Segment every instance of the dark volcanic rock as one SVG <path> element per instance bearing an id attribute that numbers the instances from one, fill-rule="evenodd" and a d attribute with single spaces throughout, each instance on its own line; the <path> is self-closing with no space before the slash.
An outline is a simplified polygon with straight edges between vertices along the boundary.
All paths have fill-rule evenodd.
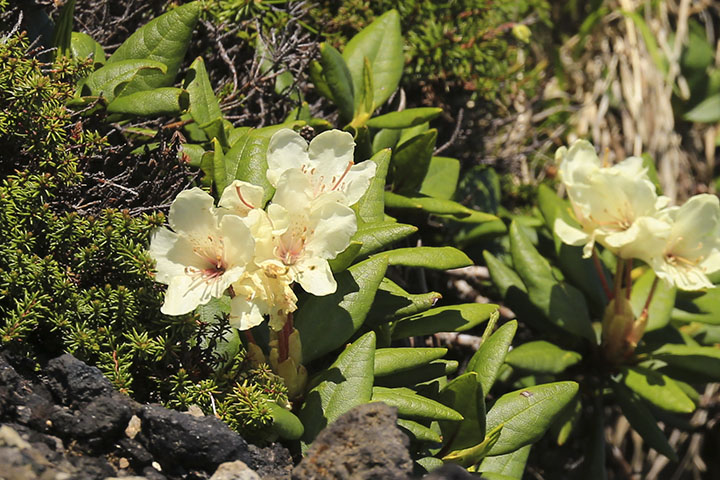
<path id="1" fill-rule="evenodd" d="M 306 456 L 292 472 L 292 478 L 296 480 L 345 479 L 362 480 L 407 479 L 412 471 L 413 464 L 408 451 L 408 439 L 396 425 L 397 417 L 396 410 L 383 403 L 371 403 L 358 406 L 343 415 L 319 434 L 308 451 Z"/>
<path id="2" fill-rule="evenodd" d="M 155 405 L 143 406 L 113 389 L 111 384 L 97 368 L 89 366 L 69 355 L 64 355 L 50 361 L 39 376 L 29 373 L 20 373 L 0 354 L 0 477 L 4 480 L 49 479 L 97 480 L 113 477 L 139 476 L 151 480 L 208 479 L 223 462 L 242 461 L 264 478 L 289 479 L 292 462 L 288 450 L 278 444 L 264 448 L 252 446 L 215 417 L 195 417 Z"/>

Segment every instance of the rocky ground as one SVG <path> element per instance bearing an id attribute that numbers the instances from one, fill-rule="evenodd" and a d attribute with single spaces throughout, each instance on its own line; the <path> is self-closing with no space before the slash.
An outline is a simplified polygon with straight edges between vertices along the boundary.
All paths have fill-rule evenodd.
<path id="1" fill-rule="evenodd" d="M 67 354 L 51 360 L 37 372 L 35 366 L 22 360 L 12 360 L 0 355 L 0 480 L 87 480 L 106 479 L 191 480 L 318 479 L 404 479 L 412 477 L 413 464 L 407 449 L 408 439 L 395 425 L 396 413 L 389 407 L 380 403 L 363 405 L 349 412 L 320 433 L 302 461 L 295 467 L 289 451 L 279 444 L 261 448 L 250 444 L 215 417 L 194 415 L 166 409 L 158 405 L 143 405 L 116 391 L 98 369 L 89 366 Z M 450 465 L 425 477 L 430 480 L 474 478 L 463 469 Z"/>

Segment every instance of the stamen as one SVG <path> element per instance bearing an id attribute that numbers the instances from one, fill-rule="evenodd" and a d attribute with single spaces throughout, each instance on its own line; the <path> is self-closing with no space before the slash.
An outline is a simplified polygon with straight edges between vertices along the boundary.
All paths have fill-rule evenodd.
<path id="1" fill-rule="evenodd" d="M 345 170 L 341 176 L 336 183 L 332 186 L 331 190 L 334 191 L 340 185 L 347 175 L 354 164 L 353 160 L 349 161 L 347 166 Z"/>
<path id="2" fill-rule="evenodd" d="M 235 189 L 238 196 L 240 200 L 244 205 L 250 209 L 254 209 L 255 207 L 245 200 L 242 194 L 240 187 L 236 185 Z"/>

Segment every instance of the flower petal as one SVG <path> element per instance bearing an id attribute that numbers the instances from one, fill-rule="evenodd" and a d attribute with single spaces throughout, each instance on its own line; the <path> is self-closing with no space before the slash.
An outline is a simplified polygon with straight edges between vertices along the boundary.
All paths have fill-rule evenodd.
<path id="1" fill-rule="evenodd" d="M 244 268 L 247 263 L 252 259 L 255 247 L 255 241 L 248 226 L 243 221 L 240 217 L 233 215 L 225 215 L 220 222 L 220 231 L 223 238 L 224 257 L 229 266 L 240 266 Z"/>
<path id="2" fill-rule="evenodd" d="M 178 263 L 168 258 L 168 254 L 173 248 L 180 238 L 177 234 L 165 228 L 159 228 L 153 233 L 148 252 L 151 257 L 156 261 L 156 273 L 155 280 L 164 284 L 168 284 L 173 276 L 184 274 L 185 264 Z"/>
<path id="3" fill-rule="evenodd" d="M 296 280 L 306 292 L 318 296 L 322 296 L 334 293 L 337 289 L 337 285 L 327 260 L 316 257 L 305 259 L 295 266 L 296 274 Z"/>
<path id="4" fill-rule="evenodd" d="M 217 218 L 215 214 L 214 202 L 211 196 L 199 188 L 196 187 L 189 190 L 185 190 L 178 195 L 171 205 L 169 213 L 169 223 L 171 227 L 176 233 L 199 239 L 215 233 L 217 229 Z"/>
<path id="5" fill-rule="evenodd" d="M 354 161 L 354 151 L 355 143 L 353 137 L 350 133 L 344 131 L 333 129 L 324 132 L 313 138 L 308 147 L 309 165 L 314 171 L 309 172 L 314 177 L 320 179 L 320 183 L 330 186 L 338 181 L 344 174 L 349 165 L 353 165 Z"/>
<path id="6" fill-rule="evenodd" d="M 313 234 L 308 240 L 305 246 L 308 256 L 330 259 L 334 258 L 348 247 L 351 238 L 357 230 L 357 219 L 354 212 L 351 208 L 336 202 L 325 202 L 320 207 L 313 210 L 310 216 L 309 223 L 312 227 Z"/>
<path id="7" fill-rule="evenodd" d="M 264 193 L 263 187 L 239 180 L 235 180 L 225 188 L 219 202 L 219 206 L 229 210 L 234 214 L 245 217 L 251 209 L 262 208 L 262 201 Z"/>
<path id="8" fill-rule="evenodd" d="M 281 129 L 272 136 L 269 143 L 267 155 L 268 169 L 266 174 L 269 182 L 275 187 L 279 179 L 286 170 L 293 168 L 302 168 L 303 165 L 308 165 L 308 145 L 301 135 L 289 129 Z"/>

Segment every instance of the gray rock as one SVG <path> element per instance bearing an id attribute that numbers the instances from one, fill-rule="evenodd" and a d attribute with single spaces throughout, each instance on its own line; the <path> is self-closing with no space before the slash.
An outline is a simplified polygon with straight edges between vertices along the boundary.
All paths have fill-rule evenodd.
<path id="1" fill-rule="evenodd" d="M 337 479 L 368 480 L 405 479 L 410 476 L 413 466 L 408 450 L 408 437 L 396 426 L 397 416 L 396 409 L 381 403 L 371 403 L 358 406 L 343 415 L 319 434 L 307 452 L 306 456 L 295 468 L 292 473 L 293 480 L 324 480 Z"/>
<path id="2" fill-rule="evenodd" d="M 228 462 L 221 464 L 209 480 L 261 480 L 261 477 L 244 463 L 240 461 L 235 461 L 233 462 Z"/>

